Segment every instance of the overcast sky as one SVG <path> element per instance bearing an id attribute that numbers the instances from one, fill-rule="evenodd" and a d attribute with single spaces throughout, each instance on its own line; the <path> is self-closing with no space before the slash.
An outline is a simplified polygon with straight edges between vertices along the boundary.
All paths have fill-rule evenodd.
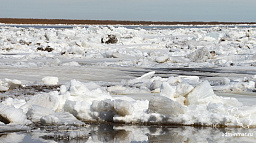
<path id="1" fill-rule="evenodd" d="M 256 0 L 0 0 L 0 17 L 5 18 L 27 18 L 72 19 L 80 19 L 103 20 L 137 20 L 160 21 L 221 21 L 238 22 L 242 21 L 247 22 L 256 22 Z"/>

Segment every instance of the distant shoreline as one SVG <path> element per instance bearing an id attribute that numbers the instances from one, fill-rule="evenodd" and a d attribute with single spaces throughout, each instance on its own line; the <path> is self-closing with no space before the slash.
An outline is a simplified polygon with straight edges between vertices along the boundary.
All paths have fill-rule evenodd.
<path id="1" fill-rule="evenodd" d="M 61 19 L 37 19 L 17 18 L 0 18 L 0 23 L 11 24 L 69 24 L 67 25 L 72 24 L 91 25 L 226 25 L 245 24 L 256 24 L 256 22 L 204 22 L 198 21 L 184 22 L 180 22 L 176 21 L 172 22 L 158 21 L 160 22 L 150 21 L 128 21 L 108 20 L 81 20 Z"/>

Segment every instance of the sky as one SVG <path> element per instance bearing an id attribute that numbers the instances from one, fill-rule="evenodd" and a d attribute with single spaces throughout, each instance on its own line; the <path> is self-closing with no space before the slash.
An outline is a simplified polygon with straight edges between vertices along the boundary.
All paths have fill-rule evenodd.
<path id="1" fill-rule="evenodd" d="M 256 0 L 0 0 L 0 18 L 32 18 L 55 19 L 73 19 L 96 20 L 121 20 L 144 21 L 207 21 L 234 22 L 256 22 Z"/>

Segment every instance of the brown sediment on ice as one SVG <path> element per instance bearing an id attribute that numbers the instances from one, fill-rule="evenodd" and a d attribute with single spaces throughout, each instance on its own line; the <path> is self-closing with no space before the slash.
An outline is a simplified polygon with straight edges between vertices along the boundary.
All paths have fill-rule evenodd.
<path id="1" fill-rule="evenodd" d="M 9 97 L 14 98 L 24 98 L 26 96 L 33 96 L 41 92 L 45 92 L 47 93 L 53 91 L 59 91 L 61 85 L 31 85 L 29 86 L 20 86 L 14 89 L 13 89 L 6 91 L 0 91 L 0 102 L 3 101 Z M 0 116 L 0 122 L 1 120 L 1 114 Z"/>
<path id="2" fill-rule="evenodd" d="M 256 22 L 214 22 L 216 21 L 210 22 L 205 22 L 197 21 L 185 22 L 173 21 L 175 22 L 157 21 L 127 21 L 107 20 L 81 20 L 61 19 L 35 19 L 17 18 L 0 18 L 0 23 L 11 24 L 68 24 L 95 25 L 180 25 L 223 25 L 242 24 L 256 24 Z"/>

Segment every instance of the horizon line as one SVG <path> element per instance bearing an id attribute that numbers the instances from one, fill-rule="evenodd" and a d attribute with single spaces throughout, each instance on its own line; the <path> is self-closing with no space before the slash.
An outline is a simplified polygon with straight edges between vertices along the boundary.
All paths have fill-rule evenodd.
<path id="1" fill-rule="evenodd" d="M 231 22 L 211 21 L 144 21 L 116 20 L 93 20 L 73 19 L 47 19 L 29 18 L 0 18 L 0 23 L 11 24 L 75 24 L 102 25 L 148 25 L 194 25 L 223 25 L 242 24 L 256 24 L 256 22 Z"/>

